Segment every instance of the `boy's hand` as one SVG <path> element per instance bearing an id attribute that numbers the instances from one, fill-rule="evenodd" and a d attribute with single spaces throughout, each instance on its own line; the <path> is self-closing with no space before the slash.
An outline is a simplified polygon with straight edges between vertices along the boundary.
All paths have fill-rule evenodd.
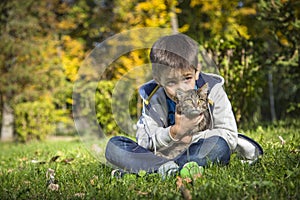
<path id="1" fill-rule="evenodd" d="M 191 130 L 193 130 L 201 121 L 204 117 L 203 115 L 199 115 L 199 116 L 192 119 L 187 118 L 185 115 L 180 115 L 176 113 L 175 114 L 175 124 L 171 127 L 170 132 L 171 137 L 176 140 L 180 140 L 183 139 L 186 141 L 187 141 L 189 137 L 191 140 L 192 135 L 189 134 Z"/>

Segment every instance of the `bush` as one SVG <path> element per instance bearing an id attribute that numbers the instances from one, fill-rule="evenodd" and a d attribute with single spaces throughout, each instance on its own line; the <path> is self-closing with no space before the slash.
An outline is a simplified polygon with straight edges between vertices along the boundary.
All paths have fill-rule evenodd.
<path id="1" fill-rule="evenodd" d="M 55 107 L 51 102 L 43 101 L 36 101 L 32 102 L 28 102 L 17 104 L 15 110 L 15 115 L 16 119 L 15 121 L 17 137 L 18 140 L 24 142 L 33 139 L 43 140 L 47 135 L 54 133 L 56 128 L 55 123 L 56 114 Z"/>
<path id="2" fill-rule="evenodd" d="M 116 135 L 121 133 L 126 134 L 133 135 L 135 134 L 134 125 L 136 123 L 137 107 L 136 108 L 137 91 L 131 91 L 130 81 L 126 84 L 118 84 L 113 81 L 100 81 L 95 95 L 96 101 L 96 107 L 97 119 L 102 129 L 106 135 Z"/>

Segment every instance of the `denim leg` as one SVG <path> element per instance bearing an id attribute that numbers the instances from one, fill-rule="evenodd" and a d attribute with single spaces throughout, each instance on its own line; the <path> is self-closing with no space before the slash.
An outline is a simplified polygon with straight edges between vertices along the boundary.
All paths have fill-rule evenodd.
<path id="1" fill-rule="evenodd" d="M 140 146 L 136 142 L 126 137 L 120 136 L 116 136 L 111 138 L 108 143 L 106 149 L 105 156 L 108 161 L 112 164 L 120 168 L 133 173 L 137 173 L 141 170 L 144 170 L 150 173 L 152 172 L 156 172 L 159 167 L 163 164 L 168 161 L 167 159 L 157 156 L 151 151 Z"/>
<path id="2" fill-rule="evenodd" d="M 209 163 L 208 162 L 224 164 L 225 165 L 229 163 L 230 157 L 230 149 L 227 143 L 222 137 L 217 136 L 213 136 L 205 139 L 199 139 L 196 143 L 192 143 L 188 149 L 182 154 L 175 159 L 175 163 L 176 163 L 181 167 L 186 163 L 192 161 L 193 161 L 197 162 L 199 166 L 205 166 Z"/>

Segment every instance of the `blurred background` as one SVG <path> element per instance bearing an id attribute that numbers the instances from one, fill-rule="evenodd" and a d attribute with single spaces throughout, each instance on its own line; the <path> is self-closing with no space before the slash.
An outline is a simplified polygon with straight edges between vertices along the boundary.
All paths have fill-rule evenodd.
<path id="1" fill-rule="evenodd" d="M 179 32 L 186 34 L 198 42 L 200 46 L 206 50 L 208 56 L 214 61 L 220 75 L 225 78 L 225 89 L 231 101 L 239 127 L 250 127 L 260 123 L 271 123 L 288 118 L 299 118 L 300 110 L 300 54 L 300 1 L 296 0 L 186 0 L 59 0 L 1 0 L 0 5 L 0 110 L 1 141 L 12 140 L 23 142 L 37 139 L 43 140 L 52 135 L 72 136 L 76 134 L 71 107 L 74 103 L 72 99 L 73 88 L 79 68 L 84 60 L 95 47 L 106 39 L 121 32 L 136 28 L 150 27 L 171 28 L 174 33 Z M 97 119 L 106 135 L 116 135 L 122 132 L 114 120 L 111 108 L 112 92 L 117 81 L 134 67 L 149 63 L 148 56 L 149 50 L 135 50 L 119 58 L 102 74 L 95 95 Z M 130 114 L 133 119 L 137 119 L 141 111 L 141 101 L 137 93 L 130 103 Z"/>

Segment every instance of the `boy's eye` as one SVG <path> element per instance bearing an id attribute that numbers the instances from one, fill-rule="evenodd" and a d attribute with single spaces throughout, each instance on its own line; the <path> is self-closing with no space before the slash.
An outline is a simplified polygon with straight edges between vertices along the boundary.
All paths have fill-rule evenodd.
<path id="1" fill-rule="evenodd" d="M 188 81 L 192 79 L 192 77 L 190 76 L 188 76 L 183 78 L 185 79 L 183 80 Z"/>
<path id="2" fill-rule="evenodd" d="M 166 85 L 167 86 L 172 86 L 176 84 L 174 81 L 169 81 L 171 82 L 167 82 Z"/>

